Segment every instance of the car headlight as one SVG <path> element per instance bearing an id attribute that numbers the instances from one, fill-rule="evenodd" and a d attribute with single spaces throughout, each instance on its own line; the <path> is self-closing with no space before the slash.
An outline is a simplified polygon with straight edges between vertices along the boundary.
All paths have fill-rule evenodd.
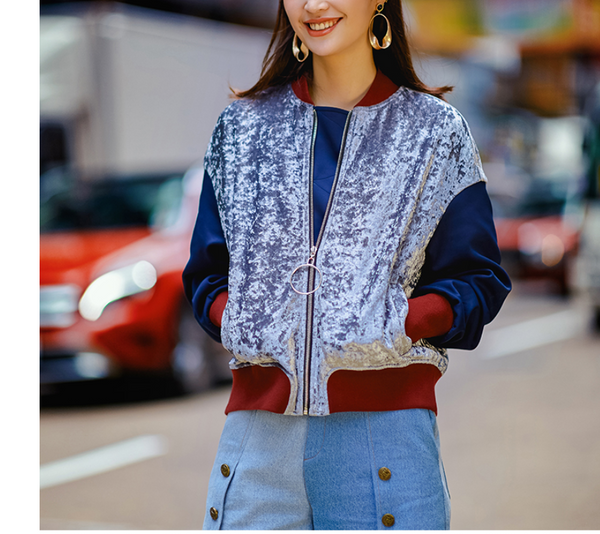
<path id="1" fill-rule="evenodd" d="M 553 234 L 547 234 L 542 241 L 541 260 L 546 266 L 551 267 L 558 265 L 565 255 L 565 247 L 561 238 Z"/>
<path id="2" fill-rule="evenodd" d="M 550 233 L 545 235 L 534 225 L 530 223 L 525 223 L 518 228 L 518 245 L 520 252 L 536 263 L 541 263 L 547 267 L 553 267 L 559 264 L 562 260 L 565 254 L 565 246 L 562 239 L 558 236 Z"/>
<path id="3" fill-rule="evenodd" d="M 539 254 L 541 250 L 543 237 L 539 229 L 533 224 L 528 222 L 523 224 L 519 227 L 517 232 L 518 242 L 518 247 L 520 252 L 525 255 L 528 256 Z"/>
<path id="4" fill-rule="evenodd" d="M 82 317 L 91 321 L 97 320 L 102 314 L 107 305 L 117 300 L 151 289 L 157 282 L 157 273 L 155 267 L 147 261 L 141 261 L 134 264 L 105 273 L 93 281 L 84 292 L 79 302 L 79 311 Z"/>

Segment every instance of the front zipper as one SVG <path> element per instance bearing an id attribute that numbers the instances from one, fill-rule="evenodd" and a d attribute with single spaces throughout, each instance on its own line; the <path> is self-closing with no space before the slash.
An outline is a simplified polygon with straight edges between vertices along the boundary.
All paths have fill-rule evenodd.
<path id="1" fill-rule="evenodd" d="M 316 265 L 316 258 L 324 233 L 324 229 L 330 213 L 337 184 L 351 116 L 352 110 L 348 114 L 345 124 L 334 179 L 325 212 L 316 243 L 314 241 L 314 156 L 318 119 L 316 109 L 313 107 L 314 120 L 311 143 L 309 181 L 309 234 L 310 252 L 308 264 Z M 307 289 L 307 311 L 305 345 L 304 378 L 303 412 L 305 416 L 309 414 L 310 381 L 312 349 L 312 332 L 313 326 L 314 304 L 315 269 L 309 269 Z"/>

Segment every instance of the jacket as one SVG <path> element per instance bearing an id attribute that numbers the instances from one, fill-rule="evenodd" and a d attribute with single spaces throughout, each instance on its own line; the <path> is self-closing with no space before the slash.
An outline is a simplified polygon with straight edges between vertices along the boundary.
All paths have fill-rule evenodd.
<path id="1" fill-rule="evenodd" d="M 311 201 L 316 125 L 314 107 L 298 98 L 290 86 L 255 101 L 238 101 L 229 106 L 219 119 L 205 158 L 205 169 L 212 182 L 218 212 L 229 255 L 228 300 L 220 333 L 225 347 L 233 353 L 234 392 L 228 410 L 258 408 L 294 415 L 325 415 L 334 411 L 411 407 L 436 409 L 433 387 L 447 366 L 447 351 L 423 339 L 413 343 L 405 330 L 410 298 L 421 280 L 428 246 L 449 204 L 466 188 L 485 181 L 478 154 L 465 121 L 455 109 L 436 98 L 401 88 L 377 105 L 356 108 L 348 115 L 330 200 L 320 231 L 315 238 Z M 504 291 L 492 305 L 494 316 L 511 285 L 503 279 Z M 188 264 L 186 289 L 193 302 L 193 271 Z M 289 282 L 295 269 L 294 286 L 309 295 L 298 294 Z"/>

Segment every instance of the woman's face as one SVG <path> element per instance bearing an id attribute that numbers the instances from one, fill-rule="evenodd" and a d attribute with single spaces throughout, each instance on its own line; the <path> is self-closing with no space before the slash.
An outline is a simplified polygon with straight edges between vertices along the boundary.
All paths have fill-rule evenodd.
<path id="1" fill-rule="evenodd" d="M 385 0 L 284 0 L 284 6 L 290 22 L 299 39 L 306 45 L 313 54 L 324 57 L 352 51 L 354 47 L 370 47 L 368 39 L 368 30 L 370 21 L 376 10 L 376 6 Z"/>

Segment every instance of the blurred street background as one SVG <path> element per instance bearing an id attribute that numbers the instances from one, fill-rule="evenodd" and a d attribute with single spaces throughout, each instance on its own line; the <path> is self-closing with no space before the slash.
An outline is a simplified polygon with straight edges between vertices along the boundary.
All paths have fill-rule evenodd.
<path id="1" fill-rule="evenodd" d="M 57 530 L 201 529 L 203 522 L 207 484 L 222 427 L 230 385 L 227 353 L 198 327 L 182 294 L 181 272 L 187 260 L 202 178 L 201 161 L 217 117 L 230 100 L 230 88 L 248 88 L 257 80 L 277 10 L 277 0 L 156 0 L 76 2 L 41 0 L 40 33 L 40 529 Z M 514 291 L 474 352 L 450 350 L 450 368 L 437 387 L 442 452 L 452 497 L 452 529 L 600 529 L 600 165 L 600 0 L 403 0 L 418 72 L 429 85 L 454 85 L 448 99 L 466 117 L 478 145 L 489 183 L 502 261 L 514 280 Z"/>

